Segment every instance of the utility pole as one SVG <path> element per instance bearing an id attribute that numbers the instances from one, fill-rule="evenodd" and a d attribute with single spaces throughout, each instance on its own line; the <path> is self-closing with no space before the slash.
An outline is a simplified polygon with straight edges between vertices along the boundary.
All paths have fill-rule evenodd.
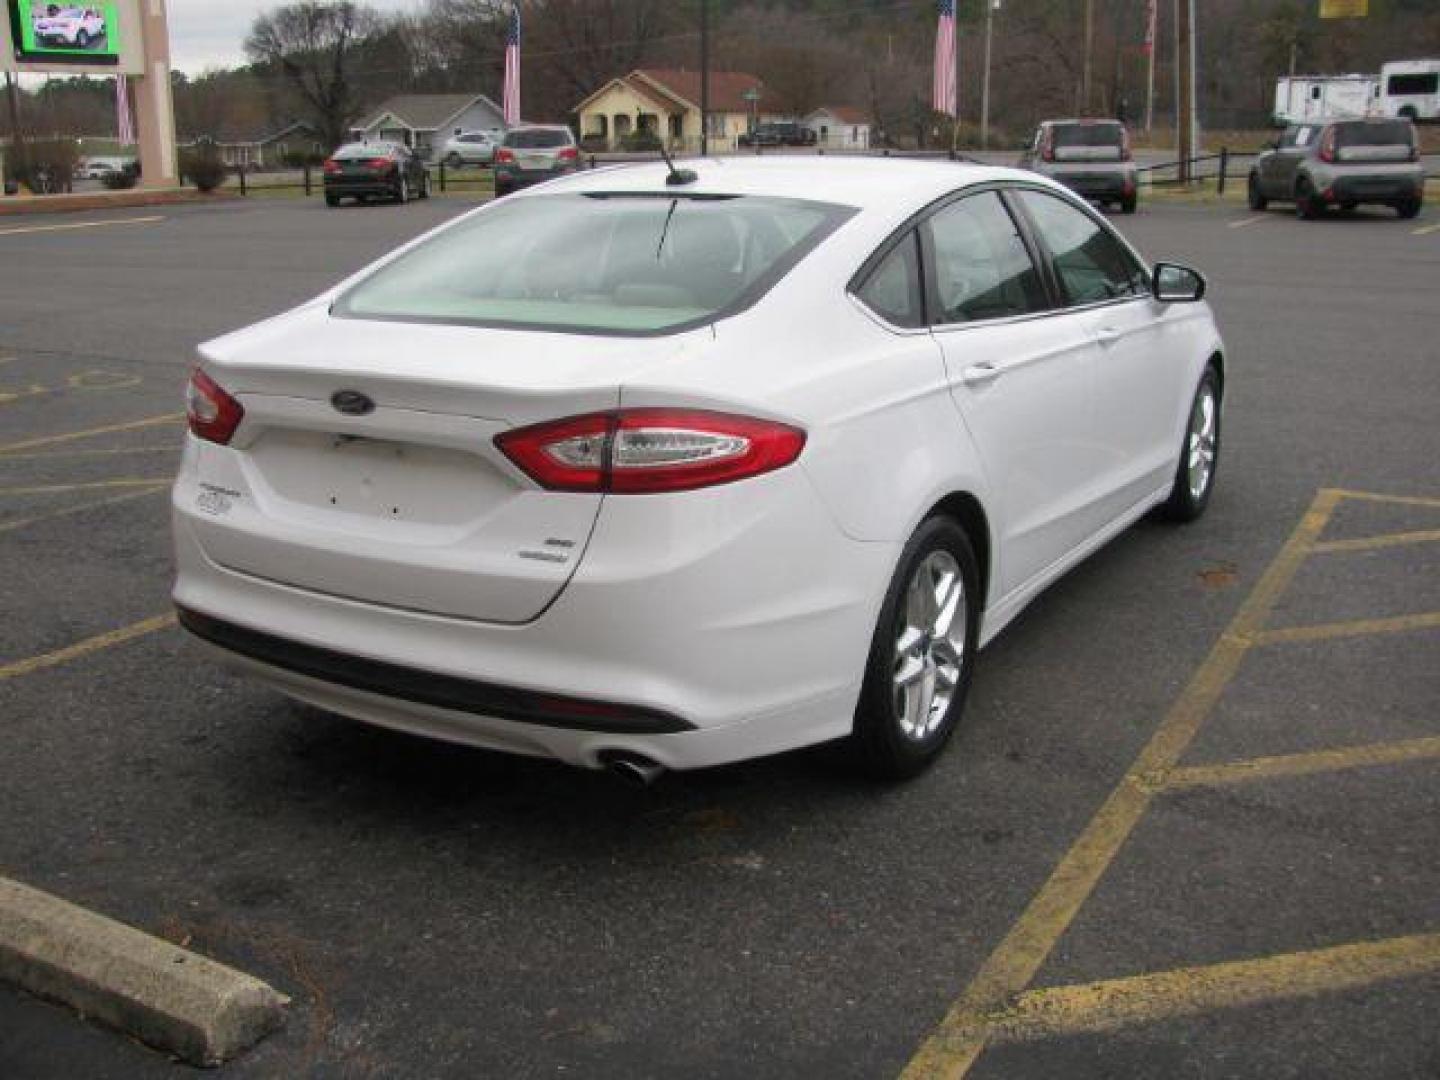
<path id="1" fill-rule="evenodd" d="M 1089 116 L 1091 106 L 1092 62 L 1094 20 L 1093 0 L 1085 0 L 1084 31 L 1084 51 L 1081 102 L 1081 116 Z"/>
<path id="2" fill-rule="evenodd" d="M 1190 160 L 1194 154 L 1193 140 L 1194 128 L 1194 97 L 1193 0 L 1177 0 L 1177 54 L 1176 59 L 1179 69 L 1179 95 L 1177 104 L 1178 164 L 1178 178 L 1181 183 L 1188 183 L 1191 178 Z"/>
<path id="3" fill-rule="evenodd" d="M 986 17 L 982 90 L 981 141 L 981 150 L 988 149 L 989 136 L 991 64 L 994 13 L 999 8 L 1001 0 L 986 0 Z"/>
<path id="4" fill-rule="evenodd" d="M 1158 0 L 1148 0 L 1149 4 L 1147 19 L 1148 71 L 1147 80 L 1145 126 L 1147 134 L 1153 130 L 1155 87 L 1155 78 L 1158 48 Z"/>
<path id="5" fill-rule="evenodd" d="M 709 29 L 709 0 L 699 0 L 700 10 L 701 90 L 700 94 L 701 124 L 700 152 L 702 157 L 708 156 L 709 146 L 708 120 L 710 111 L 710 52 Z"/>

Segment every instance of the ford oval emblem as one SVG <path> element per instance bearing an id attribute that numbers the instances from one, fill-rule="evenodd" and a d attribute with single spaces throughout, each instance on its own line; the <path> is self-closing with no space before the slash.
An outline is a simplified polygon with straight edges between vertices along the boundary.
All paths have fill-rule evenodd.
<path id="1" fill-rule="evenodd" d="M 340 413 L 353 416 L 362 416 L 373 412 L 376 404 L 366 395 L 360 392 L 351 390 L 342 390 L 336 392 L 331 399 L 332 406 Z"/>

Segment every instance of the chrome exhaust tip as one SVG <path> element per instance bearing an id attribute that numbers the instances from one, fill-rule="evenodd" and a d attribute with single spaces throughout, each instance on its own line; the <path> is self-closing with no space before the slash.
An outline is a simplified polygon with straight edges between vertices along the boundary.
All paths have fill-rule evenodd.
<path id="1" fill-rule="evenodd" d="M 648 788 L 666 771 L 665 767 L 642 755 L 626 751 L 607 751 L 601 753 L 600 760 L 608 771 L 636 787 Z"/>

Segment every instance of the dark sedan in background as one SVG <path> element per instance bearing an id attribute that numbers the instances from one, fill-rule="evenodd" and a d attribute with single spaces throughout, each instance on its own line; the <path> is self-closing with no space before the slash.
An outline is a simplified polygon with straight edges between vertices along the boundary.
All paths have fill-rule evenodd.
<path id="1" fill-rule="evenodd" d="M 340 147 L 324 162 L 324 189 L 327 206 L 336 207 L 344 197 L 352 197 L 359 203 L 381 198 L 404 204 L 413 197 L 428 198 L 431 190 L 430 173 L 424 162 L 405 146 L 395 143 L 354 143 Z"/>

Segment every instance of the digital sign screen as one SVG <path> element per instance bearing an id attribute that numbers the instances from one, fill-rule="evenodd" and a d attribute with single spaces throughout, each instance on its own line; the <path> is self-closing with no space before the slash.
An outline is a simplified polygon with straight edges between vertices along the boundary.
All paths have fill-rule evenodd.
<path id="1" fill-rule="evenodd" d="M 82 65 L 118 65 L 120 58 L 120 26 L 117 0 L 94 0 L 87 4 L 58 3 L 53 0 L 4 0 L 8 7 L 16 58 L 20 60 L 53 62 Z"/>

